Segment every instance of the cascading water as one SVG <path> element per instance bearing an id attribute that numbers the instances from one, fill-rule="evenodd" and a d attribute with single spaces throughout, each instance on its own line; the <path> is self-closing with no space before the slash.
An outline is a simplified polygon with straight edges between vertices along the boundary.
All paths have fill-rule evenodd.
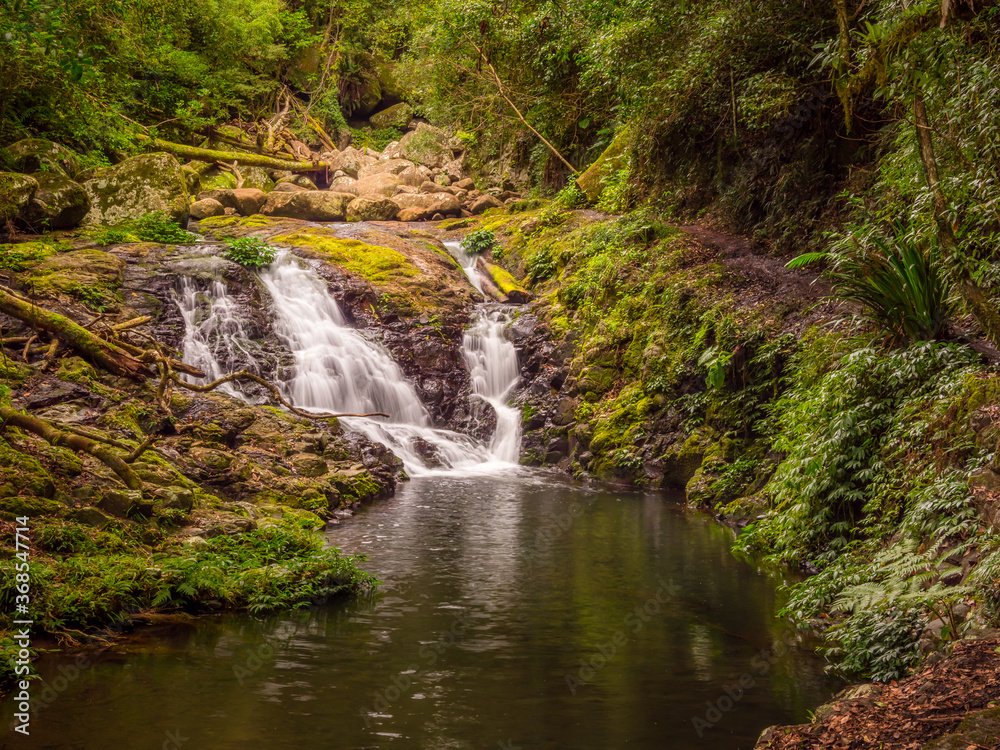
<path id="1" fill-rule="evenodd" d="M 497 416 L 497 423 L 489 448 L 494 459 L 501 462 L 516 463 L 520 450 L 520 410 L 507 405 L 507 399 L 519 380 L 516 351 L 512 343 L 505 338 L 503 330 L 510 321 L 510 312 L 497 305 L 485 305 L 480 308 L 478 321 L 465 332 L 462 353 L 469 367 L 474 394 L 491 405 Z"/>
<path id="2" fill-rule="evenodd" d="M 199 289 L 195 281 L 183 276 L 180 280 L 180 291 L 175 293 L 175 300 L 185 323 L 185 334 L 183 342 L 183 361 L 207 373 L 208 379 L 186 378 L 191 382 L 200 383 L 212 381 L 232 371 L 236 362 L 257 370 L 253 342 L 246 332 L 236 304 L 222 280 L 213 280 L 207 291 Z M 252 400 L 234 383 L 225 383 L 218 390 L 247 400 Z"/>
<path id="3" fill-rule="evenodd" d="M 345 424 L 390 447 L 400 457 L 410 475 L 505 465 L 517 460 L 518 418 L 501 400 L 516 381 L 517 369 L 515 348 L 493 342 L 503 336 L 499 313 L 474 327 L 466 337 L 465 357 L 473 370 L 474 392 L 498 409 L 498 430 L 489 448 L 467 436 L 430 427 L 430 419 L 417 394 L 386 350 L 345 324 L 344 316 L 319 276 L 288 253 L 281 253 L 275 262 L 260 274 L 273 300 L 275 333 L 287 344 L 295 360 L 294 372 L 284 386 L 293 403 L 300 409 L 342 413 L 384 412 L 390 415 L 389 422 L 366 418 L 345 418 Z M 496 367 L 503 375 L 493 374 Z"/>
<path id="4" fill-rule="evenodd" d="M 477 289 L 480 293 L 483 293 L 482 281 L 476 268 L 478 260 L 477 256 L 467 253 L 463 248 L 460 242 L 454 241 L 443 243 L 445 247 L 454 258 L 458 261 L 473 287 Z"/>

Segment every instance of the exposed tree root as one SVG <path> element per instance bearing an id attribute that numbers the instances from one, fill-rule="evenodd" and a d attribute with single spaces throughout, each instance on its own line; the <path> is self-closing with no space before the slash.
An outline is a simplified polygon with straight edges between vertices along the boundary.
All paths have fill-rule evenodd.
<path id="1" fill-rule="evenodd" d="M 123 459 L 112 452 L 104 445 L 89 438 L 59 430 L 53 424 L 5 406 L 0 406 L 0 416 L 4 424 L 18 427 L 41 437 L 54 446 L 65 447 L 78 452 L 86 453 L 101 461 L 115 472 L 131 490 L 142 490 L 143 484 L 139 477 Z"/>

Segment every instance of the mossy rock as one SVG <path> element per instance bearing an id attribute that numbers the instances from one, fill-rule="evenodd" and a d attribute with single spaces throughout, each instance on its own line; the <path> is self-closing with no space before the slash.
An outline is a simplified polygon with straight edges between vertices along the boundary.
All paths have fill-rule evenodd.
<path id="1" fill-rule="evenodd" d="M 98 176 L 83 183 L 91 201 L 91 209 L 85 220 L 88 224 L 115 225 L 124 221 L 138 219 L 146 214 L 159 211 L 164 212 L 182 227 L 186 226 L 189 214 L 189 198 L 186 179 L 179 163 L 171 154 L 153 153 L 129 158 L 119 164 L 101 171 Z"/>
<path id="2" fill-rule="evenodd" d="M 402 130 L 408 127 L 413 118 L 414 114 L 412 107 L 404 103 L 399 103 L 379 112 L 372 114 L 369 118 L 372 127 L 380 129 L 392 127 Z"/>
<path id="3" fill-rule="evenodd" d="M 108 290 L 116 288 L 121 284 L 126 264 L 122 259 L 98 249 L 85 248 L 65 253 L 55 254 L 36 264 L 25 277 L 25 281 L 30 283 L 35 293 L 43 296 L 52 297 L 63 294 L 80 296 L 97 293 L 103 295 Z"/>
<path id="4" fill-rule="evenodd" d="M 358 240 L 318 236 L 303 231 L 275 238 L 276 242 L 302 247 L 308 247 L 321 257 L 351 273 L 377 284 L 383 284 L 404 277 L 415 277 L 419 270 L 399 251 L 386 247 L 368 244 Z"/>
<path id="5" fill-rule="evenodd" d="M 0 357 L 0 380 L 4 381 L 8 381 L 13 384 L 19 384 L 34 374 L 34 370 L 30 365 L 16 361 L 7 356 Z"/>
<path id="6" fill-rule="evenodd" d="M 384 62 L 380 62 L 375 65 L 375 72 L 378 79 L 382 97 L 381 102 L 384 105 L 393 105 L 401 102 L 406 95 L 406 91 L 396 76 L 393 67 L 388 63 Z"/>
<path id="7" fill-rule="evenodd" d="M 57 173 L 72 179 L 78 175 L 82 168 L 81 158 L 77 153 L 59 144 L 44 139 L 28 138 L 17 142 L 7 147 L 7 152 L 11 157 L 17 170 L 24 173 L 35 173 L 41 171 Z"/>
<path id="8" fill-rule="evenodd" d="M 198 182 L 198 192 L 219 189 L 235 189 L 238 184 L 236 177 L 230 172 L 219 170 L 215 170 L 200 176 Z"/>
<path id="9" fill-rule="evenodd" d="M 18 495 L 30 495 L 38 497 L 51 498 L 55 496 L 55 484 L 47 469 L 34 456 L 16 449 L 4 440 L 0 440 L 0 498 Z"/>
<path id="10" fill-rule="evenodd" d="M 681 443 L 672 445 L 662 456 L 663 472 L 663 486 L 678 489 L 685 489 L 688 483 L 693 479 L 704 462 L 707 455 L 718 453 L 719 447 L 714 435 L 704 431 L 696 431 Z"/>
<path id="11" fill-rule="evenodd" d="M 81 185 L 62 174 L 55 173 L 39 172 L 34 175 L 38 188 L 33 198 L 20 212 L 19 218 L 31 227 L 49 230 L 66 229 L 77 226 L 90 211 L 90 199 L 85 189 Z"/>
<path id="12" fill-rule="evenodd" d="M 631 127 L 627 126 L 618 132 L 612 142 L 587 170 L 577 178 L 576 184 L 584 192 L 591 203 L 596 202 L 604 189 L 606 179 L 625 165 L 625 156 L 632 143 L 633 133 Z"/>
<path id="13" fill-rule="evenodd" d="M 6 223 L 13 220 L 22 210 L 30 204 L 39 187 L 37 180 L 32 177 L 22 174 L 7 172 L 0 172 L 0 223 Z"/>
<path id="14" fill-rule="evenodd" d="M 30 496 L 0 497 L 0 517 L 10 521 L 19 516 L 28 516 L 32 518 L 49 517 L 58 515 L 66 507 L 61 503 L 52 499 Z"/>
<path id="15" fill-rule="evenodd" d="M 419 123 L 416 129 L 404 135 L 392 152 L 389 156 L 403 159 L 432 168 L 439 168 L 443 167 L 454 159 L 452 140 L 444 131 L 424 123 Z"/>
<path id="16" fill-rule="evenodd" d="M 531 294 L 521 285 L 516 280 L 510 273 L 501 267 L 483 260 L 481 264 L 485 269 L 489 277 L 496 285 L 504 295 L 508 301 L 516 303 L 523 303 L 531 300 Z"/>

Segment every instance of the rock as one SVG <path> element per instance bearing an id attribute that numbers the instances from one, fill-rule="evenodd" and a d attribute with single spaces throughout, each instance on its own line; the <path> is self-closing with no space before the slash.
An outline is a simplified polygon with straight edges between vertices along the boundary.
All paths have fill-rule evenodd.
<path id="1" fill-rule="evenodd" d="M 96 508 L 90 507 L 74 509 L 67 513 L 67 518 L 82 524 L 99 528 L 104 528 L 113 521 L 110 517 Z"/>
<path id="2" fill-rule="evenodd" d="M 144 503 L 141 492 L 137 491 L 117 489 L 108 489 L 103 492 L 101 500 L 97 505 L 102 510 L 113 516 L 124 518 L 130 515 Z"/>
<path id="3" fill-rule="evenodd" d="M 420 192 L 418 188 L 408 185 L 399 185 L 396 189 L 395 194 L 417 194 Z"/>
<path id="4" fill-rule="evenodd" d="M 39 186 L 37 181 L 32 177 L 16 173 L 0 172 L 0 224 L 5 224 L 15 218 L 19 212 L 30 204 Z"/>
<path id="5" fill-rule="evenodd" d="M 389 198 L 379 195 L 365 195 L 354 200 L 347 206 L 346 217 L 347 221 L 388 221 L 395 218 L 399 210 L 397 204 Z"/>
<path id="6" fill-rule="evenodd" d="M 82 166 L 79 155 L 67 148 L 51 141 L 33 138 L 28 138 L 17 142 L 7 147 L 7 151 L 13 159 L 14 165 L 19 172 L 32 174 L 42 170 L 59 174 L 72 179 L 78 175 Z"/>
<path id="7" fill-rule="evenodd" d="M 267 193 L 274 189 L 275 185 L 274 181 L 270 178 L 266 170 L 260 167 L 253 166 L 251 167 L 242 167 L 241 171 L 243 175 L 243 183 L 240 189 L 257 189 Z"/>
<path id="8" fill-rule="evenodd" d="M 190 217 L 195 220 L 199 221 L 205 218 L 222 215 L 225 213 L 225 207 L 217 200 L 213 198 L 205 198 L 192 203 L 190 207 Z"/>
<path id="9" fill-rule="evenodd" d="M 413 109 L 407 103 L 399 103 L 379 112 L 374 113 L 368 118 L 373 128 L 379 129 L 393 127 L 404 130 L 408 127 L 413 118 Z"/>
<path id="10" fill-rule="evenodd" d="M 464 158 L 460 157 L 444 165 L 441 172 L 448 177 L 451 183 L 455 183 L 462 180 L 464 172 Z"/>
<path id="11" fill-rule="evenodd" d="M 136 219 L 148 213 L 162 211 L 182 226 L 186 225 L 189 213 L 187 186 L 181 167 L 173 156 L 165 153 L 156 153 L 132 157 L 112 167 L 102 170 L 97 177 L 84 183 L 84 187 L 90 197 L 91 208 L 84 221 L 91 224 L 115 224 L 128 219 Z"/>
<path id="12" fill-rule="evenodd" d="M 352 114 L 361 118 L 368 117 L 378 106 L 382 100 L 382 91 L 378 77 L 370 71 L 362 69 L 359 76 L 361 80 L 360 91 L 358 97 L 353 103 L 353 109 Z"/>
<path id="13" fill-rule="evenodd" d="M 480 257 L 477 262 L 477 267 L 486 277 L 492 281 L 504 296 L 504 301 L 516 303 L 524 303 L 531 299 L 530 293 L 519 284 L 509 272 L 497 265 L 487 262 L 484 258 Z"/>
<path id="14" fill-rule="evenodd" d="M 400 211 L 397 216 L 397 220 L 401 222 L 412 222 L 421 221 L 424 215 L 421 209 L 413 208 L 407 208 Z"/>
<path id="15" fill-rule="evenodd" d="M 576 183 L 580 190 L 584 192 L 591 203 L 596 202 L 604 190 L 606 178 L 623 167 L 625 163 L 625 155 L 632 142 L 632 129 L 627 126 L 618 132 L 612 142 L 587 170 L 577 178 Z"/>
<path id="16" fill-rule="evenodd" d="M 273 192 L 304 192 L 308 189 L 290 182 L 280 182 L 274 186 Z"/>
<path id="17" fill-rule="evenodd" d="M 81 185 L 61 174 L 53 172 L 37 172 L 34 177 L 38 184 L 38 189 L 29 204 L 22 209 L 20 216 L 30 226 L 48 230 L 73 228 L 78 225 L 90 211 L 90 200 L 86 191 Z"/>
<path id="18" fill-rule="evenodd" d="M 190 490 L 179 486 L 169 486 L 159 491 L 163 508 L 170 509 L 181 510 L 185 512 L 189 512 L 193 509 L 195 501 L 194 493 Z"/>
<path id="19" fill-rule="evenodd" d="M 469 207 L 469 211 L 474 215 L 479 215 L 492 208 L 503 208 L 503 204 L 496 198 L 488 194 L 485 194 L 474 200 Z"/>
<path id="20" fill-rule="evenodd" d="M 294 175 L 287 180 L 298 186 L 305 188 L 307 190 L 317 190 L 318 188 L 312 179 L 304 175 Z"/>
<path id="21" fill-rule="evenodd" d="M 474 181 L 470 178 L 467 178 L 459 180 L 455 183 L 455 187 L 461 189 L 469 191 L 473 190 L 475 187 Z"/>
<path id="22" fill-rule="evenodd" d="M 235 209 L 241 216 L 249 216 L 259 213 L 267 199 L 267 195 L 262 190 L 249 188 L 218 190 L 205 191 L 198 194 L 198 200 L 214 199 L 220 203 L 223 207 Z"/>
<path id="23" fill-rule="evenodd" d="M 358 178 L 363 179 L 372 175 L 387 173 L 394 175 L 398 175 L 409 169 L 416 167 L 412 162 L 402 159 L 385 159 L 380 160 L 373 164 L 361 167 L 358 173 Z"/>
<path id="24" fill-rule="evenodd" d="M 966 750 L 970 748 L 976 748 L 997 747 L 1000 743 L 1000 708 L 989 708 L 967 713 L 956 729 L 924 745 L 920 750 Z"/>
<path id="25" fill-rule="evenodd" d="M 419 123 L 416 129 L 406 134 L 393 149 L 393 158 L 402 158 L 432 168 L 440 168 L 454 160 L 454 140 L 443 131 L 425 123 Z M 462 147 L 459 141 L 458 148 Z"/>
<path id="26" fill-rule="evenodd" d="M 424 182 L 426 178 L 423 172 L 418 167 L 411 167 L 398 174 L 398 176 L 403 182 L 405 184 L 412 187 L 418 187 Z"/>
<path id="27" fill-rule="evenodd" d="M 305 453 L 291 456 L 291 462 L 293 467 L 298 474 L 308 477 L 320 477 L 328 473 L 329 468 L 325 460 L 315 454 Z"/>
<path id="28" fill-rule="evenodd" d="M 307 192 L 287 193 L 271 192 L 260 212 L 265 215 L 299 219 L 320 222 L 336 222 L 345 220 L 347 207 L 355 198 L 354 194 L 322 191 L 305 191 Z"/>
<path id="29" fill-rule="evenodd" d="M 363 152 L 353 147 L 347 147 L 336 156 L 329 164 L 329 168 L 334 171 L 341 170 L 346 174 L 356 178 L 363 167 L 371 166 L 377 163 L 378 159 Z"/>
<path id="30" fill-rule="evenodd" d="M 424 180 L 419 187 L 420 192 L 430 194 L 444 192 L 451 192 L 449 191 L 442 191 L 441 186 L 434 182 L 429 180 Z"/>
<path id="31" fill-rule="evenodd" d="M 433 221 L 437 222 L 445 220 L 446 217 L 440 213 L 436 213 L 431 217 L 431 221 Z"/>
<path id="32" fill-rule="evenodd" d="M 236 176 L 227 171 L 216 168 L 200 176 L 198 182 L 198 188 L 200 192 L 230 189 L 235 189 L 238 183 Z"/>
<path id="33" fill-rule="evenodd" d="M 458 201 L 453 195 L 446 193 L 436 193 L 432 194 L 396 194 L 392 199 L 400 209 L 399 220 L 404 221 L 415 221 L 429 218 L 436 214 L 458 213 L 461 207 Z M 403 219 L 403 212 L 408 210 L 412 211 L 406 215 L 419 217 Z"/>
<path id="34" fill-rule="evenodd" d="M 394 105 L 402 101 L 405 94 L 404 89 L 398 80 L 392 67 L 389 63 L 381 62 L 376 65 L 376 72 L 381 92 L 381 104 L 386 105 Z"/>
<path id="35" fill-rule="evenodd" d="M 353 185 L 349 186 L 351 192 L 359 196 L 365 196 L 378 195 L 386 197 L 390 197 L 394 195 L 397 187 L 403 183 L 401 179 L 397 175 L 390 173 L 376 173 L 363 178 L 356 181 Z"/>
<path id="36" fill-rule="evenodd" d="M 435 177 L 434 182 L 440 186 L 449 187 L 451 184 L 451 178 L 447 174 L 441 173 Z"/>

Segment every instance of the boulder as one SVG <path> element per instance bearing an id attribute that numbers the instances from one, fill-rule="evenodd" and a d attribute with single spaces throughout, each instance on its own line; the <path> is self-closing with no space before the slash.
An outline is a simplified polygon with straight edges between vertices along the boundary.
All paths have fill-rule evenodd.
<path id="1" fill-rule="evenodd" d="M 333 178 L 330 184 L 330 189 L 339 192 L 355 192 L 351 187 L 356 181 L 355 179 L 345 175 Z"/>
<path id="2" fill-rule="evenodd" d="M 402 101 L 405 94 L 404 89 L 396 77 L 392 66 L 388 63 L 383 62 L 376 65 L 376 72 L 381 92 L 381 104 L 386 106 L 390 105 L 394 105 Z"/>
<path id="3" fill-rule="evenodd" d="M 20 216 L 30 226 L 50 230 L 71 228 L 77 226 L 90 211 L 90 200 L 86 190 L 81 185 L 60 173 L 54 172 L 37 172 L 34 177 L 38 184 L 38 189 L 30 202 L 22 210 Z"/>
<path id="4" fill-rule="evenodd" d="M 408 127 L 413 118 L 413 110 L 407 103 L 399 103 L 379 112 L 374 113 L 368 118 L 373 128 L 384 128 L 393 127 L 403 130 Z"/>
<path id="5" fill-rule="evenodd" d="M 347 207 L 355 198 L 354 194 L 323 191 L 290 192 L 273 192 L 269 194 L 261 211 L 264 215 L 290 218 L 320 222 L 336 222 L 345 220 Z"/>
<path id="6" fill-rule="evenodd" d="M 398 175 L 415 166 L 412 162 L 401 159 L 387 159 L 385 160 L 380 160 L 373 164 L 362 167 L 358 173 L 358 178 L 363 179 L 372 175 L 386 173 Z"/>
<path id="7" fill-rule="evenodd" d="M 458 158 L 449 162 L 442 167 L 442 171 L 449 179 L 452 184 L 462 180 L 464 172 L 464 158 Z"/>
<path id="8" fill-rule="evenodd" d="M 440 185 L 435 182 L 428 180 L 424 180 L 419 187 L 420 193 L 425 193 L 452 192 L 449 190 L 442 190 Z"/>
<path id="9" fill-rule="evenodd" d="M 470 178 L 466 178 L 457 181 L 454 186 L 454 187 L 465 190 L 470 191 L 474 189 L 475 187 L 474 181 Z"/>
<path id="10" fill-rule="evenodd" d="M 456 141 L 441 130 L 425 123 L 419 123 L 416 129 L 406 134 L 393 149 L 391 158 L 402 158 L 432 168 L 439 168 L 455 160 L 454 150 L 462 148 L 461 143 Z"/>
<path id="11" fill-rule="evenodd" d="M 67 148 L 51 141 L 34 138 L 28 138 L 17 142 L 7 147 L 7 151 L 12 158 L 15 168 L 21 173 L 34 173 L 40 170 L 57 173 L 70 178 L 75 178 L 81 170 L 82 166 L 79 155 Z"/>
<path id="12" fill-rule="evenodd" d="M 632 129 L 626 125 L 615 137 L 606 149 L 584 173 L 577 178 L 576 184 L 586 195 L 589 201 L 596 202 L 604 190 L 606 178 L 623 167 L 625 163 L 625 155 L 632 142 Z"/>
<path id="13" fill-rule="evenodd" d="M 0 224 L 4 224 L 12 220 L 24 208 L 29 205 L 39 187 L 38 183 L 33 177 L 16 173 L 0 172 Z"/>
<path id="14" fill-rule="evenodd" d="M 473 215 L 479 215 L 492 208 L 503 208 L 503 203 L 495 197 L 488 194 L 485 194 L 474 200 L 469 209 Z"/>
<path id="15" fill-rule="evenodd" d="M 304 192 L 308 189 L 290 182 L 280 182 L 274 186 L 273 191 L 278 193 L 285 192 Z"/>
<path id="16" fill-rule="evenodd" d="M 192 203 L 190 207 L 190 217 L 198 221 L 210 217 L 222 215 L 225 213 L 225 207 L 217 200 L 213 198 L 205 198 Z"/>
<path id="17" fill-rule="evenodd" d="M 399 220 L 404 221 L 426 220 L 438 213 L 443 214 L 458 214 L 461 207 L 456 197 L 448 193 L 420 194 L 404 194 L 393 195 L 393 200 L 400 209 Z M 403 219 L 405 211 L 408 217 Z"/>
<path id="18" fill-rule="evenodd" d="M 403 182 L 405 184 L 417 188 L 426 180 L 426 177 L 422 171 L 416 167 L 410 167 L 397 175 Z"/>
<path id="19" fill-rule="evenodd" d="M 128 219 L 136 219 L 148 213 L 162 211 L 183 226 L 188 221 L 189 205 L 186 181 L 180 165 L 172 155 L 164 153 L 154 153 L 132 157 L 112 167 L 103 170 L 94 178 L 84 183 L 84 187 L 90 198 L 91 208 L 84 221 L 91 224 L 115 224 Z"/>
<path id="20" fill-rule="evenodd" d="M 378 75 L 363 69 L 360 74 L 361 84 L 358 97 L 353 103 L 352 114 L 361 118 L 368 117 L 379 105 L 382 99 L 382 92 Z"/>
<path id="21" fill-rule="evenodd" d="M 348 205 L 346 215 L 347 221 L 388 221 L 395 218 L 399 210 L 397 204 L 389 198 L 377 194 L 375 195 L 366 195 L 355 199 Z"/>
<path id="22" fill-rule="evenodd" d="M 350 191 L 360 196 L 366 196 L 375 194 L 386 197 L 392 197 L 396 192 L 396 188 L 403 184 L 402 180 L 396 175 L 389 173 L 384 173 L 380 174 L 374 174 L 359 180 L 350 186 Z"/>
<path id="23" fill-rule="evenodd" d="M 242 188 L 240 189 L 232 189 L 204 191 L 198 194 L 198 200 L 215 199 L 225 208 L 233 208 L 242 216 L 249 216 L 259 213 L 268 196 L 261 190 L 250 188 Z"/>
<path id="24" fill-rule="evenodd" d="M 234 189 L 238 186 L 237 178 L 230 172 L 218 169 L 214 169 L 202 174 L 198 181 L 199 192 L 215 190 Z"/>
<path id="25" fill-rule="evenodd" d="M 340 152 L 328 165 L 331 170 L 335 171 L 340 170 L 353 177 L 358 177 L 360 170 L 364 167 L 372 165 L 378 162 L 378 159 L 357 149 L 351 145 Z"/>
<path id="26" fill-rule="evenodd" d="M 253 166 L 251 167 L 241 167 L 243 178 L 242 189 L 257 189 L 267 193 L 274 189 L 275 185 L 273 180 L 269 176 L 266 170 L 260 167 Z"/>

